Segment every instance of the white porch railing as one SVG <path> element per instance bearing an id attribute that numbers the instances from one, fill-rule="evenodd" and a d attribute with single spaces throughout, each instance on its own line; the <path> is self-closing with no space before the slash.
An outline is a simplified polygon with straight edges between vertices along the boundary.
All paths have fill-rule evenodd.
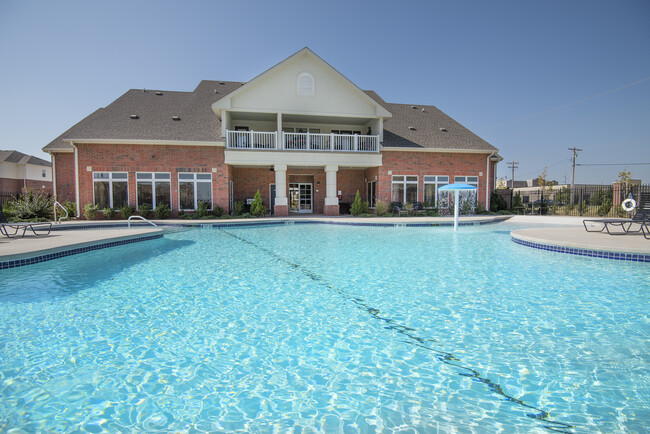
<path id="1" fill-rule="evenodd" d="M 379 135 L 350 135 L 342 134 L 294 133 L 282 132 L 283 149 L 288 150 L 296 150 L 333 151 L 338 152 L 342 151 L 349 152 L 379 152 Z"/>
<path id="2" fill-rule="evenodd" d="M 344 152 L 379 152 L 379 135 L 363 135 L 304 133 L 298 133 L 282 132 L 282 141 L 278 147 L 277 132 L 235 131 L 227 130 L 227 137 L 226 146 L 230 149 L 243 149 L 270 150 L 281 149 L 294 151 L 321 151 Z"/>
<path id="3" fill-rule="evenodd" d="M 227 148 L 236 149 L 277 149 L 277 132 L 239 131 L 233 131 L 227 130 Z"/>

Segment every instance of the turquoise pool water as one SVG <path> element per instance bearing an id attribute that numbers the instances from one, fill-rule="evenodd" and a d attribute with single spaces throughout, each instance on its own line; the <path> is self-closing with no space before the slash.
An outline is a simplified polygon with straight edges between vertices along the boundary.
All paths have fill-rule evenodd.
<path id="1" fill-rule="evenodd" d="M 531 249 L 510 242 L 510 225 L 463 227 L 456 235 L 448 228 L 382 228 L 322 225 L 294 225 L 251 228 L 201 229 L 166 235 L 163 239 L 112 248 L 0 272 L 0 430 L 49 431 L 243 431 L 264 432 L 483 431 L 645 432 L 650 425 L 649 265 L 573 256 Z"/>

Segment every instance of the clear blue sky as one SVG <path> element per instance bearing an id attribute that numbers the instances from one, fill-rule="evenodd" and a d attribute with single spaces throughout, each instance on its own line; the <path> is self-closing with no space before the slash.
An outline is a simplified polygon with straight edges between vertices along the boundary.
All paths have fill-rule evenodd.
<path id="1" fill-rule="evenodd" d="M 547 166 L 551 179 L 571 181 L 570 147 L 583 148 L 577 163 L 623 163 L 616 166 L 579 166 L 576 171 L 577 183 L 610 183 L 622 169 L 632 170 L 633 176 L 650 184 L 650 165 L 630 165 L 650 162 L 650 0 L 474 1 L 128 1 L 56 1 L 0 0 L 0 149 L 15 149 L 47 159 L 41 148 L 91 112 L 105 106 L 131 88 L 192 91 L 201 79 L 247 81 L 306 46 L 363 89 L 374 89 L 388 102 L 435 105 L 499 149 L 505 160 L 499 166 L 499 176 L 511 177 L 505 161 L 519 161 L 516 179 L 536 178 Z"/>

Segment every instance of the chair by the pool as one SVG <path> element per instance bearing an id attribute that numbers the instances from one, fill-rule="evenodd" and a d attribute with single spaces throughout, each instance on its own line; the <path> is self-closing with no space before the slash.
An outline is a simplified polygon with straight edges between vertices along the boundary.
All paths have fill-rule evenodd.
<path id="1" fill-rule="evenodd" d="M 645 192 L 640 194 L 635 215 L 630 219 L 611 219 L 597 220 L 591 219 L 583 220 L 583 225 L 588 232 L 601 232 L 605 230 L 609 235 L 623 235 L 629 233 L 635 233 L 641 231 L 650 224 L 650 192 Z M 587 223 L 595 223 L 596 230 L 590 230 Z M 612 231 L 613 228 L 619 228 L 621 229 Z"/>
<path id="2" fill-rule="evenodd" d="M 422 202 L 414 202 L 413 205 L 413 211 L 415 214 L 416 215 L 422 215 L 426 214 L 426 210 L 423 205 Z"/>
<path id="3" fill-rule="evenodd" d="M 24 237 L 27 230 L 31 230 L 35 236 L 49 235 L 51 231 L 52 222 L 24 223 L 9 223 L 4 213 L 0 209 L 0 233 L 9 238 L 13 238 L 18 236 L 20 231 L 22 230 L 21 238 Z M 47 233 L 39 233 L 36 231 L 47 231 Z"/>
<path id="4" fill-rule="evenodd" d="M 404 205 L 400 202 L 393 202 L 393 213 L 399 214 L 397 215 L 400 216 L 404 213 L 406 215 L 408 215 L 408 211 Z"/>

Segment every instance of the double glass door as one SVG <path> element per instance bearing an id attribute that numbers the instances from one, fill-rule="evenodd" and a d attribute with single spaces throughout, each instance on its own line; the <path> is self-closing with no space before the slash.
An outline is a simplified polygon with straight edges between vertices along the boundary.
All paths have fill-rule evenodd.
<path id="1" fill-rule="evenodd" d="M 289 207 L 290 212 L 307 213 L 313 213 L 312 202 L 312 194 L 313 188 L 311 183 L 289 183 L 289 196 L 290 200 Z"/>

